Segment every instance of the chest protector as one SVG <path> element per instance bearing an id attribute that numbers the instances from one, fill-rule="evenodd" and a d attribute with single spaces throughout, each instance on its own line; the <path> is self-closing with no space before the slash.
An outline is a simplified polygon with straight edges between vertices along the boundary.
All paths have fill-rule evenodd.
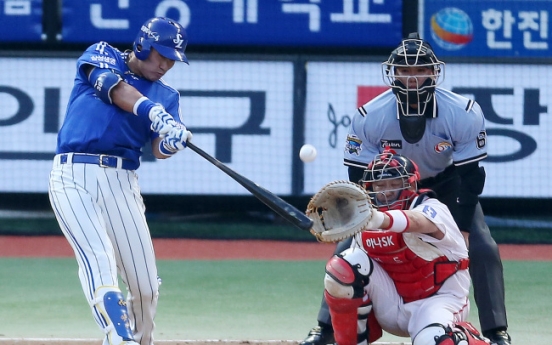
<path id="1" fill-rule="evenodd" d="M 447 279 L 459 270 L 468 268 L 469 262 L 468 258 L 458 261 L 451 261 L 434 246 L 421 240 L 412 233 L 405 233 L 401 234 L 389 231 L 376 232 L 370 231 L 365 231 L 361 233 L 363 247 L 371 258 L 380 264 L 393 280 L 399 294 L 406 303 L 429 297 L 438 291 L 445 281 Z"/>

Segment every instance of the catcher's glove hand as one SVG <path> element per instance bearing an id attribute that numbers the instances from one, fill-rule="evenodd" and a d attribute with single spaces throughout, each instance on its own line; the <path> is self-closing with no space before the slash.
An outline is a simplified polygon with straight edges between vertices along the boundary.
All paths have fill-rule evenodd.
<path id="1" fill-rule="evenodd" d="M 372 205 L 368 194 L 366 190 L 360 186 L 352 182 L 341 180 L 331 182 L 326 185 L 312 197 L 307 207 L 306 214 L 313 222 L 313 226 L 310 232 L 321 242 L 336 242 L 350 237 L 363 230 L 368 226 L 375 226 L 379 227 L 383 221 L 383 214 L 375 210 Z"/>

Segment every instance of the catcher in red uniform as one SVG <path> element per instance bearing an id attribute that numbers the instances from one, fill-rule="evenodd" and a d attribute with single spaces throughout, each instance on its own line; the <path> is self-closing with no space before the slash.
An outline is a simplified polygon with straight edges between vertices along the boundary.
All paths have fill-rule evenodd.
<path id="1" fill-rule="evenodd" d="M 336 343 L 340 345 L 370 344 L 382 335 L 382 329 L 397 336 L 410 337 L 414 345 L 488 345 L 489 341 L 468 322 L 470 278 L 468 270 L 468 252 L 465 241 L 448 208 L 435 198 L 431 190 L 417 190 L 419 175 L 417 165 L 407 158 L 387 149 L 369 164 L 360 183 L 371 205 L 362 217 L 365 221 L 360 232 L 355 233 L 351 247 L 331 258 L 327 264 L 324 283 L 326 300 L 329 306 Z M 319 239 L 325 239 L 324 234 L 329 230 L 333 236 L 339 226 L 331 218 L 331 202 L 324 207 L 326 219 L 320 219 L 314 211 L 307 212 L 322 229 L 313 229 Z M 334 205 L 353 205 L 361 200 L 362 196 L 344 201 L 348 193 L 335 193 L 335 182 L 333 195 L 340 195 Z M 332 229 L 328 229 L 327 224 L 331 224 Z"/>

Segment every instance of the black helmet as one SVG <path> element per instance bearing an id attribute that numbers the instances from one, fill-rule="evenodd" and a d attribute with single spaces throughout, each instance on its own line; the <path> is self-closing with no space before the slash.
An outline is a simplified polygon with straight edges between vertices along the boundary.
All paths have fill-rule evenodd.
<path id="1" fill-rule="evenodd" d="M 410 159 L 397 153 L 392 149 L 386 148 L 382 153 L 376 156 L 372 162 L 370 162 L 365 170 L 362 178 L 359 182 L 368 192 L 372 199 L 374 205 L 381 210 L 400 209 L 407 209 L 411 201 L 417 194 L 417 183 L 420 179 L 420 176 L 417 165 Z M 389 179 L 398 179 L 402 178 L 402 185 L 398 188 L 390 190 L 375 191 L 373 187 L 374 182 Z M 388 200 L 384 192 L 394 191 L 397 192 L 394 198 Z"/>
<path id="2" fill-rule="evenodd" d="M 400 107 L 400 115 L 407 116 L 422 116 L 435 117 L 425 113 L 430 110 L 436 111 L 432 104 L 435 88 L 444 79 L 444 63 L 439 60 L 435 55 L 431 46 L 420 38 L 418 33 L 410 33 L 406 39 L 402 40 L 398 47 L 392 51 L 387 61 L 383 63 L 383 75 L 385 83 L 391 87 L 398 100 Z M 427 67 L 427 73 L 418 75 L 414 74 L 399 78 L 397 70 L 402 67 Z M 420 83 L 418 78 L 425 79 Z"/>

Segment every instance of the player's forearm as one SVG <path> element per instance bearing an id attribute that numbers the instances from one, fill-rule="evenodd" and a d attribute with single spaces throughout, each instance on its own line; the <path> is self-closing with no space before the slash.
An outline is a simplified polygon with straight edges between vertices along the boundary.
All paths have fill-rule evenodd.
<path id="1" fill-rule="evenodd" d="M 136 89 L 132 86 L 124 82 L 121 82 L 112 90 L 111 95 L 114 104 L 123 110 L 128 112 L 133 113 L 133 108 L 136 103 L 143 95 Z"/>
<path id="2" fill-rule="evenodd" d="M 424 233 L 440 239 L 444 236 L 443 234 L 434 223 L 429 220 L 419 212 L 410 210 L 394 210 L 383 212 L 384 218 L 380 229 L 393 231 L 398 233 L 405 232 Z"/>

